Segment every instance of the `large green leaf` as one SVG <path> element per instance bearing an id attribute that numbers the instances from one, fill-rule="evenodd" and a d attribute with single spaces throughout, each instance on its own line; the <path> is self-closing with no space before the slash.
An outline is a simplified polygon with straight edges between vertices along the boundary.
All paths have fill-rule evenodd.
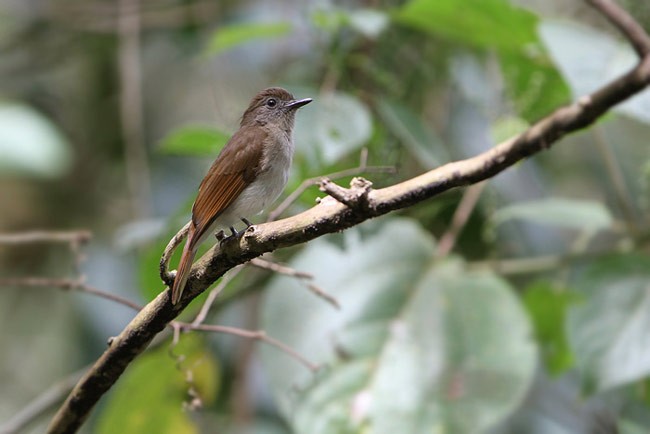
<path id="1" fill-rule="evenodd" d="M 516 7 L 504 0 L 411 0 L 396 13 L 395 17 L 399 22 L 434 35 L 445 37 L 455 41 L 481 47 L 496 48 L 500 50 L 520 49 L 528 44 L 535 43 L 537 39 L 535 31 L 537 19 L 532 13 Z"/>
<path id="2" fill-rule="evenodd" d="M 409 220 L 389 220 L 375 232 L 362 238 L 356 229 L 344 233 L 344 250 L 320 240 L 311 243 L 292 264 L 295 268 L 313 273 L 317 284 L 334 295 L 341 304 L 341 310 L 333 309 L 291 279 L 276 278 L 266 293 L 263 314 L 264 327 L 269 333 L 287 343 L 311 360 L 330 365 L 315 378 L 286 356 L 268 348 L 263 349 L 264 362 L 280 407 L 298 432 L 321 433 L 364 432 L 380 433 L 451 432 L 459 434 L 478 432 L 507 417 L 521 401 L 533 377 L 536 351 L 531 339 L 531 327 L 511 288 L 492 274 L 468 272 L 460 261 L 437 263 L 434 259 L 434 244 L 429 235 Z M 304 387 L 296 395 L 295 385 Z"/>
<path id="3" fill-rule="evenodd" d="M 208 405 L 214 401 L 219 387 L 219 367 L 215 358 L 205 348 L 204 342 L 199 335 L 182 335 L 178 345 L 174 348 L 173 353 L 183 357 L 180 362 L 170 355 L 169 348 L 165 346 L 146 353 L 134 361 L 112 391 L 106 406 L 99 418 L 97 432 L 101 434 L 120 433 L 124 434 L 159 433 L 190 434 L 200 432 L 192 421 L 189 413 L 184 408 L 184 403 L 188 401 L 188 390 L 192 386 L 204 405 Z M 191 385 L 186 381 L 189 376 L 193 379 Z"/>
<path id="4" fill-rule="evenodd" d="M 568 334 L 577 362 L 583 374 L 587 388 L 608 389 L 640 379 L 650 374 L 650 260 L 647 256 L 627 255 L 619 255 L 605 258 L 594 262 L 576 278 L 573 284 L 583 301 L 569 310 Z"/>

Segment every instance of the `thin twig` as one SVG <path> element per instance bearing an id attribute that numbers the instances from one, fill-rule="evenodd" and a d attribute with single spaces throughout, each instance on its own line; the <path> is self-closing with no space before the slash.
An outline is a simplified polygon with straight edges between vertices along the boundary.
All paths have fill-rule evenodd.
<path id="1" fill-rule="evenodd" d="M 610 255 L 614 253 L 620 252 L 620 249 L 612 249 L 610 250 L 596 251 L 576 253 L 570 253 L 558 255 L 546 255 L 533 257 L 505 259 L 493 259 L 469 262 L 467 268 L 476 270 L 491 269 L 503 275 L 514 275 L 531 274 L 545 272 L 550 270 L 554 271 L 561 267 L 573 262 L 591 261 L 595 259 Z"/>
<path id="2" fill-rule="evenodd" d="M 65 290 L 73 290 L 87 293 L 109 300 L 113 301 L 138 311 L 142 310 L 141 306 L 121 296 L 106 292 L 85 284 L 82 280 L 78 280 L 62 278 L 49 278 L 27 277 L 25 278 L 0 278 L 0 287 L 44 287 L 57 288 Z"/>
<path id="3" fill-rule="evenodd" d="M 313 280 L 313 275 L 311 274 L 296 270 L 292 268 L 259 258 L 255 258 L 250 261 L 252 265 L 278 273 L 297 278 L 312 292 L 317 296 L 329 303 L 336 308 L 340 310 L 340 304 L 336 298 L 309 280 Z"/>
<path id="4" fill-rule="evenodd" d="M 280 349 L 298 360 L 312 370 L 318 370 L 317 366 L 308 361 L 285 344 L 266 335 L 264 331 L 249 331 L 227 326 L 211 325 L 204 325 L 200 323 L 204 320 L 211 304 L 206 301 L 201 311 L 191 324 L 172 320 L 169 325 L 173 330 L 173 340 L 171 349 L 177 344 L 180 331 L 191 330 L 212 331 L 222 333 L 231 334 L 235 336 L 259 340 L 263 341 Z M 52 287 L 67 290 L 75 290 L 88 293 L 126 306 L 140 312 L 142 307 L 127 299 L 83 284 L 77 281 L 66 279 L 23 278 L 21 279 L 0 279 L 0 286 Z M 237 275 L 242 268 L 240 267 L 223 280 L 213 291 L 216 295 L 231 280 Z"/>
<path id="5" fill-rule="evenodd" d="M 116 302 L 125 306 L 129 307 L 134 310 L 139 311 L 144 307 L 123 297 L 110 293 L 103 291 L 93 287 L 86 285 L 81 286 L 74 289 L 103 298 L 112 301 Z"/>
<path id="6" fill-rule="evenodd" d="M 81 263 L 86 260 L 81 247 L 91 239 L 91 232 L 86 230 L 64 231 L 34 230 L 25 232 L 0 234 L 0 244 L 12 245 L 16 245 L 38 243 L 67 243 L 70 250 L 73 256 L 73 267 L 74 274 L 81 276 Z"/>
<path id="7" fill-rule="evenodd" d="M 241 271 L 244 267 L 237 267 L 224 276 L 216 287 L 212 289 L 194 320 L 192 322 L 192 326 L 195 327 L 199 325 L 204 322 L 213 304 L 217 297 L 225 288 Z"/>
<path id="8" fill-rule="evenodd" d="M 650 37 L 645 31 L 638 21 L 635 20 L 627 11 L 611 0 L 588 0 L 586 1 L 601 12 L 609 22 L 616 26 L 632 45 L 640 58 L 650 54 Z"/>
<path id="9" fill-rule="evenodd" d="M 623 174 L 619 163 L 609 144 L 606 139 L 602 128 L 597 125 L 592 129 L 597 147 L 605 166 L 606 172 L 613 187 L 616 199 L 624 217 L 628 229 L 632 233 L 637 233 L 637 229 L 635 209 L 633 200 L 626 185 L 625 178 Z"/>
<path id="10" fill-rule="evenodd" d="M 468 187 L 463 194 L 462 198 L 452 218 L 450 226 L 440 239 L 436 253 L 438 257 L 443 257 L 449 254 L 453 249 L 460 233 L 467 223 L 487 183 L 483 182 Z"/>
<path id="11" fill-rule="evenodd" d="M 173 331 L 173 337 L 170 351 L 176 346 L 181 331 L 194 330 L 214 332 L 229 334 L 234 336 L 263 341 L 279 349 L 295 359 L 313 371 L 318 370 L 318 366 L 312 363 L 285 344 L 269 336 L 263 331 L 250 331 L 228 326 L 210 325 L 200 324 L 206 317 L 200 313 L 192 324 L 176 321 L 170 322 L 169 326 Z M 0 427 L 0 433 L 5 434 L 17 432 L 61 400 L 79 380 L 88 367 L 86 367 L 61 381 L 40 396 L 10 420 Z M 52 287 L 67 290 L 76 290 L 87 293 L 125 305 L 139 311 L 142 307 L 122 297 L 111 294 L 68 279 L 52 279 L 27 278 L 23 279 L 0 279 L 0 286 Z M 238 268 L 235 274 L 231 274 L 229 278 L 221 280 L 224 287 L 242 268 Z M 204 307 L 210 305 L 206 303 Z"/>
<path id="12" fill-rule="evenodd" d="M 341 306 L 337 299 L 332 295 L 327 292 L 318 286 L 314 284 L 309 282 L 305 282 L 305 286 L 312 292 L 317 296 L 321 298 L 329 303 L 338 310 Z"/>
<path id="13" fill-rule="evenodd" d="M 204 331 L 230 334 L 236 336 L 262 341 L 279 349 L 298 361 L 312 371 L 317 371 L 320 367 L 313 363 L 285 344 L 269 336 L 262 330 L 253 331 L 240 329 L 233 327 L 217 325 L 208 325 L 202 324 L 196 325 L 180 322 L 176 322 L 180 327 L 184 329 Z"/>
<path id="14" fill-rule="evenodd" d="M 261 258 L 255 258 L 250 261 L 250 264 L 257 267 L 275 272 L 281 274 L 302 279 L 313 279 L 314 276 L 312 274 L 297 270 L 290 267 L 286 266 Z"/>
<path id="15" fill-rule="evenodd" d="M 90 240 L 92 236 L 90 231 L 85 230 L 61 231 L 33 230 L 35 231 L 11 233 L 0 233 L 0 244 L 6 244 L 11 245 L 48 242 L 74 243 L 84 243 Z"/>

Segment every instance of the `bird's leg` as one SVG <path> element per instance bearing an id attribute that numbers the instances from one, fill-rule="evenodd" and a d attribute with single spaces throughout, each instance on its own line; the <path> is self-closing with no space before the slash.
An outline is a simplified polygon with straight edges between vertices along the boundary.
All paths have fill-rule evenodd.
<path id="1" fill-rule="evenodd" d="M 244 231 L 237 231 L 234 226 L 229 226 L 229 230 L 231 231 L 231 235 L 225 236 L 224 230 L 221 230 L 215 234 L 216 239 L 221 243 L 227 242 L 230 239 L 238 237 L 242 235 Z M 247 219 L 241 216 L 240 220 L 248 227 L 252 226 L 252 223 Z"/>
<path id="2" fill-rule="evenodd" d="M 227 236 L 225 236 L 224 230 L 220 230 L 217 234 L 216 232 L 215 236 L 221 245 L 222 244 L 234 238 L 236 238 L 242 235 L 244 231 L 238 231 L 233 227 L 235 226 L 230 226 L 229 229 L 231 231 L 231 235 Z M 246 223 L 250 225 L 250 222 L 245 221 L 245 224 Z M 244 221 L 243 218 L 242 221 Z"/>

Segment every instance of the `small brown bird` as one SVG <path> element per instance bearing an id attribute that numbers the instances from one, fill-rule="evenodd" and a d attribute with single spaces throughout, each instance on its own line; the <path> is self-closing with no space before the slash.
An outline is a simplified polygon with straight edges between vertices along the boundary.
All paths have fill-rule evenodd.
<path id="1" fill-rule="evenodd" d="M 187 239 L 172 287 L 172 303 L 176 304 L 180 300 L 199 245 L 218 228 L 230 228 L 234 237 L 237 233 L 233 225 L 240 220 L 250 226 L 246 218 L 259 213 L 279 196 L 287 183 L 294 150 L 292 135 L 296 110 L 313 100 L 309 98 L 297 100 L 283 88 L 268 88 L 258 93 L 243 114 L 239 130 L 233 135 L 212 165 L 200 185 L 198 195 L 193 205 L 192 216 Z"/>

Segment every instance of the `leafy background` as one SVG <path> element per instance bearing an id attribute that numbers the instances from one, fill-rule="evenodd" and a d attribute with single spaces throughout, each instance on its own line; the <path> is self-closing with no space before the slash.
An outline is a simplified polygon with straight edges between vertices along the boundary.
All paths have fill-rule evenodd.
<path id="1" fill-rule="evenodd" d="M 617 108 L 600 123 L 488 181 L 451 254 L 441 254 L 440 242 L 464 193 L 460 190 L 306 245 L 273 253 L 272 259 L 314 275 L 313 283 L 337 298 L 339 310 L 309 292 L 301 281 L 248 267 L 229 283 L 206 322 L 264 330 L 322 367 L 316 374 L 275 348 L 232 336 L 195 332 L 182 335 L 175 346 L 168 335 L 134 363 L 92 415 L 83 432 L 382 433 L 643 433 L 650 429 L 648 378 L 650 371 L 650 261 L 648 257 L 650 189 L 650 93 L 645 92 Z M 132 12 L 109 2 L 1 0 L 0 5 L 0 231 L 89 228 L 94 235 L 81 268 L 89 284 L 144 303 L 162 290 L 156 266 L 167 239 L 187 220 L 196 188 L 212 159 L 233 131 L 249 98 L 261 88 L 281 84 L 300 97 L 313 96 L 316 101 L 299 113 L 295 136 L 298 148 L 287 195 L 305 179 L 357 166 L 362 147 L 368 149 L 369 165 L 394 165 L 396 172 L 365 175 L 381 188 L 453 160 L 471 156 L 520 131 L 545 114 L 607 82 L 634 63 L 634 53 L 607 24 L 581 1 L 432 0 L 335 2 L 148 0 L 137 9 L 142 29 L 136 52 L 116 29 Z M 50 289 L 1 288 L 0 426 L 53 384 L 94 360 L 133 315 L 128 309 L 87 295 Z M 73 257 L 65 246 L 0 246 L 0 277 L 74 276 Z M 646 27 L 650 26 L 650 5 L 630 0 L 622 2 Z M 311 206 L 320 192 L 311 187 L 284 214 L 292 215 Z M 47 417 L 33 422 L 26 432 L 43 432 Z M 191 319 L 202 304 L 198 299 L 184 316 Z"/>

